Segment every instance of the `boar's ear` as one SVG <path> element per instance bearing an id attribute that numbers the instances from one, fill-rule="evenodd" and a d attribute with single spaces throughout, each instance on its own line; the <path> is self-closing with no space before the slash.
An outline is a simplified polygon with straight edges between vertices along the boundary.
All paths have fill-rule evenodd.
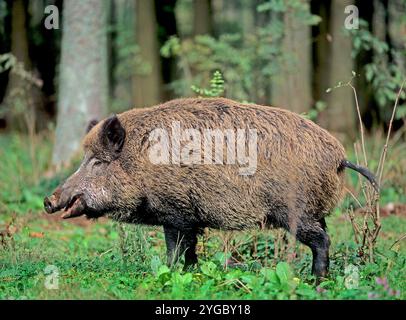
<path id="1" fill-rule="evenodd" d="M 96 125 L 97 125 L 98 121 L 99 120 L 94 119 L 90 121 L 89 121 L 88 125 L 86 129 L 86 133 L 89 133 L 92 128 Z"/>
<path id="2" fill-rule="evenodd" d="M 124 143 L 126 134 L 125 131 L 116 115 L 114 115 L 107 119 L 104 123 L 101 130 L 101 140 L 104 146 L 113 152 L 116 158 L 121 151 Z"/>

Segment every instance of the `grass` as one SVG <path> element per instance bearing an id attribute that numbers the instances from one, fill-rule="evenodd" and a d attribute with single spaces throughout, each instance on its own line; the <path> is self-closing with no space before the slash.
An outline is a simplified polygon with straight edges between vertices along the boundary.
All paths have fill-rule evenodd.
<path id="1" fill-rule="evenodd" d="M 55 176 L 46 173 L 51 151 L 51 143 L 46 134 L 36 137 L 34 154 L 29 152 L 32 142 L 22 135 L 0 135 L 0 235 L 0 299 L 406 299 L 406 253 L 405 240 L 393 245 L 405 232 L 405 214 L 391 215 L 382 218 L 382 230 L 378 238 L 374 263 L 365 263 L 357 255 L 357 246 L 354 242 L 351 224 L 345 212 L 347 207 L 355 204 L 350 197 L 346 197 L 342 204 L 327 220 L 331 241 L 331 262 L 329 279 L 316 286 L 310 273 L 311 253 L 308 248 L 292 241 L 291 237 L 286 241 L 280 231 L 250 231 L 239 233 L 212 231 L 200 238 L 198 244 L 199 266 L 187 272 L 181 271 L 180 263 L 171 270 L 165 265 L 165 246 L 161 228 L 140 226 L 123 226 L 105 219 L 94 222 L 79 218 L 71 221 L 62 221 L 56 216 L 45 215 L 42 209 L 42 197 L 51 191 L 68 172 Z M 406 202 L 404 174 L 405 145 L 401 145 L 392 149 L 389 154 L 382 199 L 382 205 L 393 202 Z M 350 187 L 356 191 L 357 174 L 348 174 Z M 223 266 L 226 259 L 239 260 L 234 266 Z M 373 154 L 376 143 L 372 143 L 367 149 Z"/>

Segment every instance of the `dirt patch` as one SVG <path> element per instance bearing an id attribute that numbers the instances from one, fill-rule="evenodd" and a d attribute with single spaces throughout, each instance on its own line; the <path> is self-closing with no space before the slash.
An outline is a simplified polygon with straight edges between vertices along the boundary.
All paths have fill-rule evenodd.
<path id="1" fill-rule="evenodd" d="M 381 217 L 386 217 L 394 215 L 397 216 L 406 218 L 406 204 L 402 203 L 389 203 L 382 207 L 381 207 L 380 211 Z M 355 210 L 355 214 L 364 214 L 366 209 L 362 208 L 357 208 L 359 209 Z"/>
<path id="2" fill-rule="evenodd" d="M 400 203 L 388 203 L 388 204 L 381 208 L 381 215 L 384 216 L 394 215 L 406 218 L 406 204 Z"/>
<path id="3" fill-rule="evenodd" d="M 87 228 L 96 223 L 100 224 L 107 223 L 108 219 L 103 217 L 96 219 L 98 220 L 90 219 L 86 218 L 86 216 L 82 216 L 70 219 L 62 219 L 60 214 L 57 213 L 55 214 L 39 213 L 38 216 L 42 219 L 46 220 L 52 225 L 61 225 L 61 222 L 65 222 L 77 226 L 85 228 Z"/>
<path id="4" fill-rule="evenodd" d="M 25 226 L 29 226 L 33 221 L 46 221 L 43 226 L 44 230 L 59 230 L 63 229 L 65 223 L 87 229 L 94 225 L 95 223 L 100 224 L 106 224 L 108 221 L 108 219 L 103 217 L 96 220 L 92 219 L 88 219 L 84 216 L 79 217 L 70 219 L 62 219 L 60 214 L 56 213 L 51 215 L 44 212 L 28 212 L 27 214 L 21 215 L 15 214 L 11 215 L 9 221 L 2 225 L 0 225 L 0 243 L 5 241 L 6 238 L 10 238 L 16 233 L 23 229 Z M 42 237 L 38 234 L 34 234 L 33 237 Z"/>

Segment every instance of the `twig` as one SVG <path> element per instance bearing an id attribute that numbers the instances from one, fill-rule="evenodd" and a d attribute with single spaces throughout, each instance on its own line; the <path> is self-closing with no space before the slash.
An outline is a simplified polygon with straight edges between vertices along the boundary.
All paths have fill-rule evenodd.
<path id="1" fill-rule="evenodd" d="M 353 198 L 357 203 L 359 207 L 362 207 L 362 205 L 357 197 L 346 187 L 345 188 L 345 189 Z"/>
<path id="2" fill-rule="evenodd" d="M 363 250 L 368 249 L 368 257 L 370 262 L 373 262 L 373 249 L 377 239 L 379 232 L 381 228 L 380 219 L 379 192 L 365 184 L 361 183 L 361 187 L 366 201 L 366 208 L 363 217 L 362 225 L 357 224 L 354 216 L 350 215 L 350 217 L 357 243 L 358 236 L 362 236 L 360 252 L 366 252 Z M 356 74 L 353 71 L 353 77 L 345 84 L 353 90 L 360 129 L 362 153 L 364 165 L 368 167 L 367 155 L 365 145 L 364 130 L 357 93 L 352 81 Z M 378 171 L 380 170 L 380 178 L 382 174 L 382 170 L 385 159 L 387 147 L 389 139 L 389 132 L 384 149 L 382 152 L 378 167 Z M 403 86 L 403 81 L 401 89 L 398 94 L 392 115 L 389 130 L 391 131 L 393 121 L 399 97 Z M 354 149 L 358 165 L 359 163 L 357 144 L 354 144 Z M 373 227 L 368 224 L 370 219 L 373 223 Z M 352 193 L 351 195 L 356 199 L 356 198 Z M 339 86 L 343 86 L 340 83 Z M 379 185 L 381 180 L 379 179 Z"/>
<path id="3" fill-rule="evenodd" d="M 404 85 L 406 81 L 406 78 L 402 83 L 397 95 L 393 109 L 390 121 L 387 135 L 385 144 L 381 154 L 380 161 L 378 167 L 378 181 L 379 185 L 380 185 L 382 177 L 384 164 L 386 159 L 387 150 L 388 148 L 390 135 L 392 130 L 392 127 L 397 108 L 401 93 L 402 93 Z"/>
<path id="4" fill-rule="evenodd" d="M 108 250 L 104 252 L 99 255 L 100 258 L 106 254 L 112 251 L 114 249 L 112 248 L 108 249 Z"/>
<path id="5" fill-rule="evenodd" d="M 352 78 L 348 83 L 349 87 L 350 86 L 354 93 L 355 100 L 357 113 L 360 126 L 361 138 L 361 142 L 364 159 L 364 163 L 366 167 L 367 165 L 367 159 L 365 146 L 364 135 L 364 129 L 361 115 L 360 110 L 357 94 L 355 87 L 351 84 Z"/>
<path id="6" fill-rule="evenodd" d="M 391 245 L 390 250 L 398 243 L 406 238 L 406 233 L 404 234 L 397 240 Z"/>
<path id="7" fill-rule="evenodd" d="M 349 217 L 353 228 L 355 240 L 356 243 L 359 244 L 359 236 L 361 232 L 360 231 L 356 221 L 355 220 L 354 212 L 351 207 L 351 210 L 347 209 L 347 213 Z"/>

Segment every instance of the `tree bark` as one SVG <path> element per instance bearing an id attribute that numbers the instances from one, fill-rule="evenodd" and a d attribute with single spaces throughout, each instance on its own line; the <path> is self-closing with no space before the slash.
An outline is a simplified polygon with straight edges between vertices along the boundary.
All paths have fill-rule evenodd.
<path id="1" fill-rule="evenodd" d="M 212 11 L 211 0 L 194 0 L 194 35 L 207 34 L 212 34 Z"/>
<path id="2" fill-rule="evenodd" d="M 79 149 L 81 140 L 85 133 L 88 123 L 93 120 L 100 120 L 106 115 L 108 99 L 107 45 L 106 24 L 107 14 L 106 1 L 94 0 L 82 0 L 80 1 L 64 1 L 62 45 L 59 85 L 59 94 L 56 137 L 53 153 L 53 163 L 58 166 L 68 163 Z"/>
<path id="3" fill-rule="evenodd" d="M 111 83 L 113 99 L 113 109 L 119 111 L 124 110 L 135 105 L 134 96 L 132 93 L 132 79 L 133 75 L 130 70 L 123 71 L 123 65 L 127 66 L 131 64 L 128 60 L 132 58 L 130 55 L 121 53 L 128 48 L 133 48 L 136 44 L 135 17 L 134 13 L 135 9 L 135 4 L 133 0 L 114 0 L 112 3 L 112 8 L 111 12 L 114 28 L 114 32 L 111 33 L 111 63 L 110 65 L 112 70 Z"/>
<path id="4" fill-rule="evenodd" d="M 14 129 L 23 130 L 28 130 L 29 134 L 33 134 L 38 126 L 38 114 L 41 108 L 41 93 L 39 88 L 33 86 L 32 84 L 21 78 L 22 76 L 10 71 L 4 101 L 5 105 L 8 109 L 6 116 L 8 126 Z M 23 64 L 26 71 L 32 72 L 32 65 L 29 53 L 25 5 L 23 0 L 16 0 L 12 3 L 11 18 L 11 52 L 16 58 L 18 62 Z M 16 108 L 21 108 L 21 110 L 16 110 Z"/>
<path id="5" fill-rule="evenodd" d="M 313 45 L 314 59 L 314 69 L 313 96 L 315 101 L 326 101 L 327 97 L 326 89 L 329 78 L 328 71 L 329 73 L 330 55 L 330 43 L 329 41 L 330 37 L 329 31 L 330 9 L 331 1 L 316 0 L 318 1 L 312 1 L 312 12 L 321 17 L 321 21 L 318 25 L 313 27 L 313 36 L 315 40 Z"/>
<path id="6" fill-rule="evenodd" d="M 346 82 L 352 77 L 352 70 L 354 70 L 353 59 L 351 56 L 352 48 L 351 38 L 344 34 L 344 22 L 347 15 L 343 12 L 346 6 L 353 4 L 353 0 L 333 0 L 331 8 L 331 18 L 330 22 L 331 44 L 330 65 L 328 87 L 334 87 L 339 81 Z M 343 87 L 332 90 L 327 96 L 327 107 L 325 113 L 326 116 L 324 125 L 332 132 L 341 137 L 354 138 L 356 126 L 356 110 L 354 100 L 354 94 L 350 87 Z"/>
<path id="7" fill-rule="evenodd" d="M 406 60 L 405 56 L 406 46 L 406 21 L 405 16 L 406 8 L 406 4 L 404 0 L 392 0 L 388 2 L 388 39 L 389 39 L 388 43 L 396 50 L 397 54 L 395 54 L 391 57 L 393 62 L 394 62 L 400 67 L 404 74 L 406 74 Z"/>
<path id="8" fill-rule="evenodd" d="M 365 128 L 368 129 L 372 128 L 373 124 L 379 120 L 379 107 L 374 98 L 374 91 L 370 82 L 365 78 L 365 65 L 369 64 L 373 62 L 373 56 L 370 52 L 364 51 L 358 52 L 358 54 L 354 62 L 354 66 L 355 70 L 358 75 L 354 80 L 356 86 L 359 104 L 362 117 Z M 374 4 L 369 3 L 361 0 L 357 0 L 353 3 L 358 7 L 361 19 L 365 20 L 368 24 L 369 31 L 372 32 L 374 23 L 374 11 L 377 12 L 375 5 L 376 0 L 374 0 Z"/>
<path id="9" fill-rule="evenodd" d="M 147 74 L 135 74 L 133 81 L 133 91 L 136 107 L 143 107 L 153 105 L 161 102 L 163 97 L 162 88 L 163 83 L 161 73 L 161 68 L 158 38 L 157 33 L 157 24 L 155 12 L 155 5 L 153 0 L 137 0 L 136 5 L 136 11 L 137 15 L 136 20 L 136 27 L 137 41 L 140 48 L 140 54 L 142 59 L 148 66 L 148 70 Z"/>
<path id="10" fill-rule="evenodd" d="M 286 108 L 298 113 L 302 113 L 308 111 L 312 106 L 313 102 L 311 88 L 311 68 L 312 64 L 311 55 L 311 27 L 301 22 L 294 15 L 293 9 L 289 8 L 289 11 L 285 12 L 284 17 L 285 32 L 282 44 L 282 51 L 285 56 L 281 59 L 280 72 L 272 83 L 272 101 L 273 105 Z"/>
<path id="11" fill-rule="evenodd" d="M 177 27 L 177 23 L 176 19 L 175 10 L 177 0 L 155 0 L 157 22 L 159 29 L 158 36 L 159 46 L 162 47 L 171 36 L 176 36 L 178 32 Z M 170 85 L 172 81 L 176 78 L 177 63 L 175 57 L 168 57 L 168 58 L 160 56 L 161 66 L 161 72 L 163 84 L 162 95 L 163 100 L 169 100 L 175 97 L 175 93 L 171 90 Z"/>

